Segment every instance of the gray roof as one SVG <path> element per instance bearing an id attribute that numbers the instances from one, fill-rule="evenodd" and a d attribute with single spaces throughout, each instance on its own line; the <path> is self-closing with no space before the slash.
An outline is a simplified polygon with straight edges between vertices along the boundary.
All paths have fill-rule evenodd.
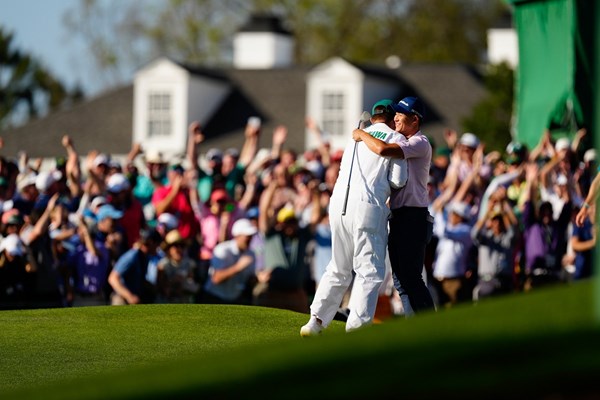
<path id="1" fill-rule="evenodd" d="M 50 157 L 65 156 L 66 153 L 60 142 L 65 133 L 73 138 L 75 147 L 82 156 L 91 150 L 114 154 L 123 154 L 128 152 L 131 147 L 132 139 L 133 85 L 123 87 L 109 91 L 94 98 L 79 103 L 69 108 L 52 113 L 45 117 L 34 120 L 21 127 L 2 131 L 1 135 L 4 140 L 4 147 L 0 153 L 13 158 L 19 151 L 26 151 L 30 157 Z"/>
<path id="2" fill-rule="evenodd" d="M 299 67 L 265 70 L 210 69 L 186 67 L 193 74 L 200 76 L 216 76 L 231 83 L 233 89 L 222 105 L 202 127 L 207 139 L 200 149 L 202 153 L 213 147 L 224 149 L 230 147 L 241 148 L 244 138 L 243 132 L 248 117 L 255 115 L 261 117 L 263 124 L 259 147 L 271 147 L 272 132 L 277 125 L 284 124 L 288 129 L 288 137 L 285 147 L 300 152 L 304 151 L 304 142 L 306 106 L 306 77 L 310 67 Z M 66 155 L 61 143 L 62 135 L 69 134 L 74 138 L 76 149 L 82 155 L 93 149 L 112 154 L 126 154 L 131 146 L 133 110 L 133 86 L 129 85 L 103 94 L 64 110 L 59 111 L 15 129 L 6 130 L 1 133 L 5 144 L 0 154 L 15 156 L 19 150 L 25 150 L 32 157 L 53 157 Z M 461 131 L 461 118 L 466 117 L 486 93 L 479 75 L 473 70 L 461 65 L 424 65 L 407 65 L 395 70 L 379 67 L 359 66 L 365 73 L 389 79 L 392 85 L 397 85 L 397 100 L 405 96 L 414 95 L 421 97 L 426 104 L 428 115 L 422 131 L 441 144 L 443 129 L 449 127 Z"/>
<path id="3" fill-rule="evenodd" d="M 303 151 L 305 145 L 304 141 L 306 106 L 306 76 L 308 68 L 293 67 L 293 68 L 265 70 L 228 70 L 227 73 L 233 85 L 234 89 L 222 106 L 203 127 L 206 138 L 205 147 L 219 147 L 223 149 L 229 147 L 241 147 L 244 137 L 243 133 L 247 119 L 251 116 L 259 116 L 262 121 L 262 126 L 259 147 L 270 147 L 272 140 L 272 132 L 279 125 L 284 124 L 288 129 L 288 135 L 285 148 Z"/>

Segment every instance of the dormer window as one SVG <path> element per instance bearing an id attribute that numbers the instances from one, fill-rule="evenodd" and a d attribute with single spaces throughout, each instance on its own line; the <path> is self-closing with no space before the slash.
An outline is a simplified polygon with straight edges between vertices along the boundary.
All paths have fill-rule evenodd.
<path id="1" fill-rule="evenodd" d="M 345 98 L 344 93 L 328 91 L 323 93 L 322 103 L 323 115 L 323 119 L 322 124 L 324 131 L 333 136 L 343 135 L 344 133 Z"/>
<path id="2" fill-rule="evenodd" d="M 154 91 L 149 94 L 148 103 L 148 137 L 152 138 L 168 136 L 172 135 L 172 97 L 170 93 L 165 91 Z"/>

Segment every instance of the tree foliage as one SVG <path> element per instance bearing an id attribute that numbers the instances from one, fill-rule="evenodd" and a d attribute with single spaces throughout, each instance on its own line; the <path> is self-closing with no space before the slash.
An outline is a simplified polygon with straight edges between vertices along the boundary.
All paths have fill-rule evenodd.
<path id="1" fill-rule="evenodd" d="M 514 71 L 505 63 L 488 66 L 484 78 L 486 87 L 489 93 L 487 97 L 474 107 L 472 114 L 463 121 L 465 131 L 475 132 L 487 146 L 486 150 L 494 150 L 503 151 L 511 140 L 511 118 L 514 99 Z"/>
<path id="2" fill-rule="evenodd" d="M 333 56 L 339 56 L 354 62 L 382 63 L 390 56 L 397 56 L 404 62 L 458 62 L 472 64 L 480 63 L 486 47 L 486 29 L 505 7 L 500 0 L 475 0 L 275 0 L 150 0 L 134 2 L 85 0 L 69 12 L 66 18 L 67 25 L 75 36 L 83 39 L 90 51 L 98 72 L 109 86 L 125 81 L 131 73 L 145 63 L 160 56 L 166 56 L 178 61 L 208 65 L 230 65 L 233 35 L 245 22 L 251 13 L 265 13 L 277 15 L 294 34 L 296 41 L 295 57 L 298 64 L 315 64 Z"/>
<path id="3" fill-rule="evenodd" d="M 16 48 L 13 41 L 14 35 L 0 27 L 0 128 L 4 128 L 39 115 L 47 111 L 55 110 L 65 103 L 82 97 L 81 91 L 77 89 L 71 92 L 54 76 L 48 71 L 35 59 L 30 55 Z"/>

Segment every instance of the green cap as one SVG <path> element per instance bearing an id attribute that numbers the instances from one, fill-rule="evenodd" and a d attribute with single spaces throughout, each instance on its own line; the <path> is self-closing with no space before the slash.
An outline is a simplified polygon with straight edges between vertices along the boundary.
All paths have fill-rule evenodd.
<path id="1" fill-rule="evenodd" d="M 371 114 L 373 115 L 380 114 L 384 113 L 393 102 L 393 101 L 388 99 L 384 99 L 377 102 L 373 105 Z M 385 110 L 382 110 L 376 111 L 376 108 L 381 106 L 385 108 Z M 391 111 L 392 110 L 388 111 L 391 112 Z"/>

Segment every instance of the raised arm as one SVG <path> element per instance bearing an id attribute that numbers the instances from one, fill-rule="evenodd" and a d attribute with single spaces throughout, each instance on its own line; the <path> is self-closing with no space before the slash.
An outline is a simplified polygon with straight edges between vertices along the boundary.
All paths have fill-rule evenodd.
<path id="1" fill-rule="evenodd" d="M 279 159 L 281 155 L 281 151 L 285 142 L 287 139 L 287 135 L 288 131 L 286 126 L 282 125 L 278 125 L 273 132 L 272 146 L 271 153 L 271 159 L 275 160 Z"/>
<path id="2" fill-rule="evenodd" d="M 274 179 L 264 191 L 261 196 L 259 203 L 259 216 L 258 223 L 259 229 L 261 233 L 265 234 L 269 231 L 273 224 L 272 219 L 272 211 L 271 206 L 275 192 L 277 188 L 277 183 Z"/>
<path id="3" fill-rule="evenodd" d="M 205 137 L 201 129 L 199 121 L 193 121 L 188 128 L 188 139 L 186 152 L 186 156 L 188 160 L 190 168 L 194 169 L 198 169 L 198 146 L 204 141 Z"/>
<path id="4" fill-rule="evenodd" d="M 573 141 L 571 144 L 571 150 L 576 154 L 578 150 L 582 140 L 586 136 L 587 132 L 586 128 L 580 128 L 576 133 Z"/>
<path id="5" fill-rule="evenodd" d="M 331 162 L 331 158 L 330 149 L 323 138 L 322 132 L 320 128 L 314 119 L 309 116 L 305 117 L 305 124 L 308 130 L 312 133 L 316 140 L 317 144 L 317 149 L 321 156 L 321 160 L 323 165 L 327 167 Z"/>
<path id="6" fill-rule="evenodd" d="M 258 147 L 258 143 L 260 128 L 247 123 L 245 130 L 245 140 L 239 157 L 238 164 L 245 168 L 252 162 L 255 157 L 257 153 Z"/>
<path id="7" fill-rule="evenodd" d="M 78 154 L 75 149 L 72 139 L 68 135 L 64 135 L 62 139 L 62 144 L 67 152 L 67 160 L 65 170 L 70 191 L 72 196 L 77 197 L 81 196 L 81 172 L 79 162 L 79 158 Z"/>

